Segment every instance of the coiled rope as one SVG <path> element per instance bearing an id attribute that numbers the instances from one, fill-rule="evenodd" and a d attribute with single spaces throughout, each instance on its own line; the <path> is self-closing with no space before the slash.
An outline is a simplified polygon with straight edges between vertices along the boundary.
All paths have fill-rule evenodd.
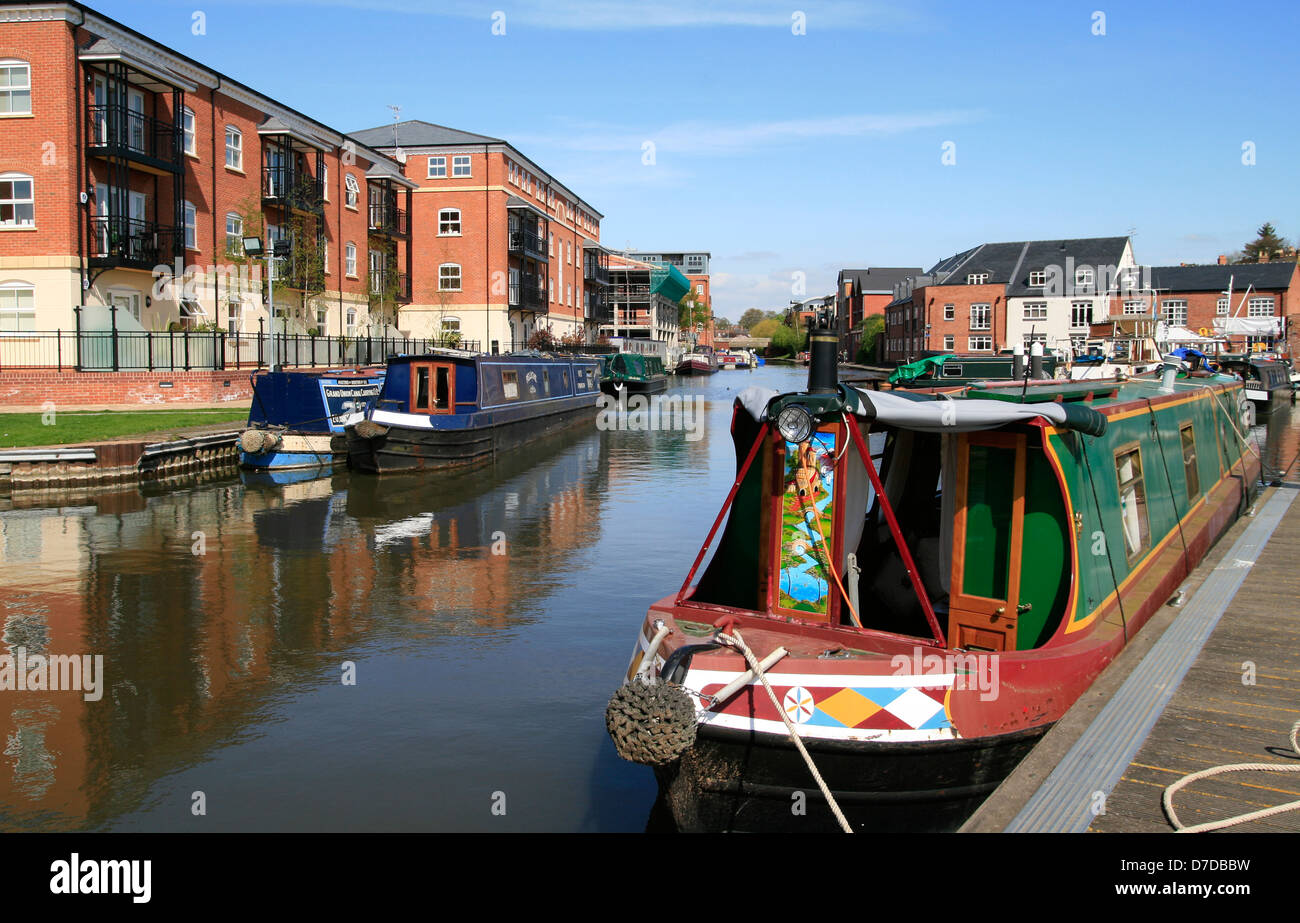
<path id="1" fill-rule="evenodd" d="M 733 647 L 742 654 L 756 677 L 762 684 L 782 720 L 793 743 L 805 762 L 833 813 L 842 830 L 847 833 L 854 832 L 841 810 L 800 738 L 796 728 L 781 706 L 756 657 L 744 641 L 738 630 L 733 628 L 730 633 L 719 632 L 716 637 L 718 641 Z"/>
<path id="2" fill-rule="evenodd" d="M 1266 772 L 1300 772 L 1300 765 L 1281 765 L 1273 763 L 1243 763 L 1220 766 L 1190 774 L 1166 788 L 1162 798 L 1163 807 L 1169 821 L 1179 833 L 1208 832 L 1300 809 L 1300 800 L 1220 820 L 1184 827 L 1173 808 L 1173 795 L 1187 785 L 1197 780 L 1231 772 L 1255 771 Z M 1297 739 L 1300 734 L 1300 720 L 1291 727 L 1290 742 L 1293 753 L 1300 757 L 1300 743 Z"/>

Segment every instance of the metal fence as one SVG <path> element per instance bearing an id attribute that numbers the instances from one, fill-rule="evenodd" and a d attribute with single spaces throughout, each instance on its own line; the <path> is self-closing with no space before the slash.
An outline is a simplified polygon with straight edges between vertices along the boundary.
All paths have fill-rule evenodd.
<path id="1" fill-rule="evenodd" d="M 131 331 L 54 331 L 0 332 L 0 370 L 43 369 L 78 371 L 154 371 L 219 370 L 267 367 L 271 353 L 270 335 L 264 332 L 248 334 L 217 330 Z M 408 338 L 397 336 L 313 336 L 283 333 L 275 335 L 276 359 L 281 366 L 290 368 L 377 364 L 397 354 L 421 354 L 437 348 L 454 348 L 478 353 L 482 347 L 478 341 L 443 338 Z"/>

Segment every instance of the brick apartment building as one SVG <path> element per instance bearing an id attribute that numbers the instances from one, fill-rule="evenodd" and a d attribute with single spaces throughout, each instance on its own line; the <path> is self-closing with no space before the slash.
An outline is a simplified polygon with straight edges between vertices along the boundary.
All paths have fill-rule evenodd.
<path id="1" fill-rule="evenodd" d="M 1201 336 L 1226 337 L 1230 350 L 1289 350 L 1287 343 L 1300 315 L 1300 265 L 1293 260 L 1247 264 L 1227 264 L 1226 257 L 1220 257 L 1219 264 L 1152 267 L 1151 274 L 1156 306 L 1152 307 L 1150 298 L 1125 300 L 1122 310 L 1128 316 L 1141 314 L 1150 317 L 1153 310 L 1158 311 L 1156 318 L 1171 326 L 1184 327 Z"/>
<path id="2" fill-rule="evenodd" d="M 0 330 L 8 334 L 111 328 L 125 332 L 212 328 L 226 332 L 225 349 L 240 349 L 240 336 L 268 327 L 260 261 L 246 259 L 241 238 L 254 236 L 288 245 L 276 268 L 275 307 L 286 333 L 359 334 L 393 324 L 410 296 L 410 183 L 398 163 L 337 131 L 78 3 L 0 4 Z M 155 267 L 179 265 L 184 271 L 172 282 Z M 21 346 L 10 335 L 5 350 Z"/>
<path id="3" fill-rule="evenodd" d="M 841 351 L 852 360 L 857 357 L 862 335 L 862 325 L 867 317 L 883 314 L 886 306 L 893 300 L 896 286 L 923 272 L 922 267 L 874 267 L 865 269 L 844 269 L 839 272 L 836 290 L 836 314 Z"/>
<path id="4" fill-rule="evenodd" d="M 886 308 L 885 361 L 910 361 L 932 352 L 989 353 L 1036 340 L 1053 349 L 1066 350 L 1088 338 L 1090 324 L 1120 309 L 1121 302 L 1132 293 L 1140 293 L 1148 283 L 1134 259 L 1128 237 L 985 243 L 944 259 L 927 272 L 902 281 Z"/>
<path id="5" fill-rule="evenodd" d="M 412 194 L 413 224 L 412 247 L 416 255 L 414 299 L 402 311 L 401 329 L 422 337 L 456 331 L 492 350 L 523 346 L 540 330 L 549 330 L 553 338 L 591 343 L 603 312 L 609 279 L 607 250 L 599 244 L 601 213 L 504 140 L 419 121 L 406 121 L 355 132 L 354 139 L 403 161 L 406 178 L 418 185 Z"/>
<path id="6" fill-rule="evenodd" d="M 715 328 L 712 308 L 710 276 L 711 253 L 707 251 L 683 251 L 627 249 L 615 251 L 626 257 L 651 263 L 659 263 L 675 267 L 690 282 L 690 289 L 700 303 L 704 304 L 708 312 L 708 321 L 703 323 L 703 329 L 696 331 L 680 331 L 684 341 L 693 336 L 697 344 L 705 346 L 715 346 Z"/>

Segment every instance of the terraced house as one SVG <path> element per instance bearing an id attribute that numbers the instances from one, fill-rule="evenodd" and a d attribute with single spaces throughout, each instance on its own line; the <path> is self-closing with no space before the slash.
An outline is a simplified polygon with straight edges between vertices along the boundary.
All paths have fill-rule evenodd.
<path id="1" fill-rule="evenodd" d="M 1134 261 L 1128 237 L 1093 238 L 985 243 L 944 259 L 927 272 L 899 282 L 893 299 L 886 307 L 886 361 L 907 361 L 929 352 L 994 353 L 1018 343 L 1029 344 L 1036 340 L 1053 349 L 1065 350 L 1087 338 L 1091 324 L 1117 310 L 1127 293 L 1142 292 L 1149 282 Z"/>
<path id="2" fill-rule="evenodd" d="M 398 163 L 338 131 L 77 3 L 4 3 L 0 8 L 0 322 L 4 364 L 99 367 L 73 351 L 76 332 L 111 330 L 118 335 L 112 367 L 215 368 L 257 358 L 257 333 L 270 329 L 262 258 L 250 256 L 243 238 L 256 237 L 276 252 L 274 298 L 279 330 L 289 334 L 354 336 L 392 329 L 409 298 L 409 182 Z M 117 351 L 159 332 L 213 331 L 210 343 L 186 336 L 183 362 L 173 337 L 167 355 L 155 336 L 137 357 Z"/>

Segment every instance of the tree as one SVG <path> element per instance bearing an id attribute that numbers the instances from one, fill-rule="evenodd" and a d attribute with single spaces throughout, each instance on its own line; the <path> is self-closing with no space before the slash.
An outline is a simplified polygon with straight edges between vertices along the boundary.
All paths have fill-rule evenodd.
<path id="1" fill-rule="evenodd" d="M 856 359 L 859 364 L 866 364 L 874 361 L 876 344 L 879 337 L 883 332 L 885 327 L 884 315 L 872 315 L 865 318 L 862 324 L 862 330 L 858 353 Z"/>
<path id="2" fill-rule="evenodd" d="M 752 308 L 745 311 L 741 316 L 737 324 L 745 330 L 750 331 L 758 324 L 766 318 L 766 314 L 760 309 Z"/>
<path id="3" fill-rule="evenodd" d="M 1279 256 L 1288 246 L 1286 240 L 1279 236 L 1271 223 L 1267 222 L 1257 230 L 1257 236 L 1255 240 L 1245 245 L 1241 262 L 1248 263 L 1255 263 L 1260 262 L 1261 258 L 1267 259 Z"/>
<path id="4" fill-rule="evenodd" d="M 807 330 L 797 330 L 785 324 L 779 324 L 772 336 L 771 347 L 793 354 L 801 351 L 805 348 L 807 341 Z"/>
<path id="5" fill-rule="evenodd" d="M 764 318 L 749 329 L 749 336 L 759 338 L 769 338 L 773 337 L 778 329 L 782 326 L 781 322 L 773 318 Z"/>

